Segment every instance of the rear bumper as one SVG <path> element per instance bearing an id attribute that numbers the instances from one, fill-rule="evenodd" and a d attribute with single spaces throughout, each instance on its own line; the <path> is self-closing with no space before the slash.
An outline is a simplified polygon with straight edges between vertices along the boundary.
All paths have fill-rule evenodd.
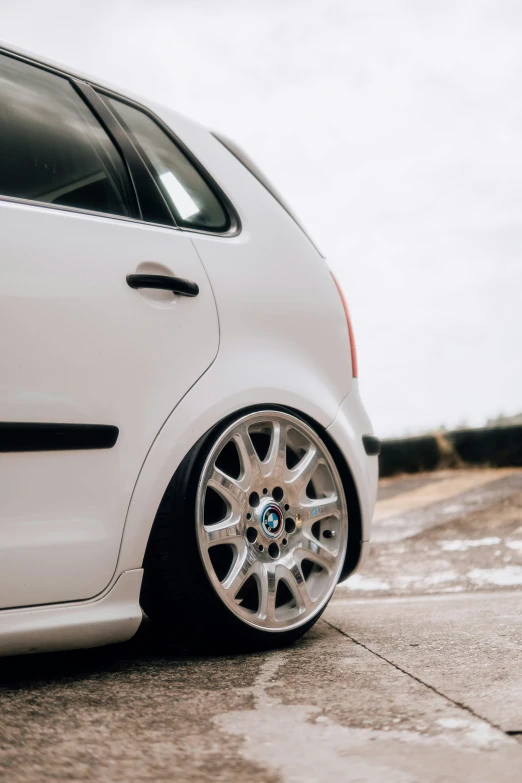
<path id="1" fill-rule="evenodd" d="M 342 403 L 335 419 L 329 427 L 327 431 L 341 451 L 350 469 L 354 482 L 360 508 L 361 524 L 360 539 L 362 543 L 370 540 L 371 524 L 376 500 L 378 480 L 378 454 L 368 454 L 362 437 L 373 434 L 371 424 L 360 397 L 357 380 L 354 380 L 352 390 Z M 358 565 L 360 565 L 368 547 L 361 547 L 361 554 Z"/>

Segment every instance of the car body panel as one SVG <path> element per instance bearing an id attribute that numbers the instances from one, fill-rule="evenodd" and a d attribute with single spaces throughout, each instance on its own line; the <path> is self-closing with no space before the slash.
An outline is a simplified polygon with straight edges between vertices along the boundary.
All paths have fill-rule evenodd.
<path id="1" fill-rule="evenodd" d="M 45 422 L 116 425 L 120 431 L 113 449 L 0 454 L 0 493 L 2 500 L 0 563 L 0 606 L 7 607 L 89 598 L 104 590 L 114 574 L 126 513 L 138 473 L 156 435 L 173 408 L 217 356 L 219 328 L 213 295 L 207 277 L 188 236 L 172 229 L 0 200 L 0 235 L 2 239 L 2 263 L 0 267 L 0 354 L 2 358 L 2 383 L 0 389 L 0 422 Z M 201 292 L 195 299 L 175 296 L 169 292 L 135 291 L 126 284 L 127 273 L 158 270 L 196 281 Z"/>
<path id="2" fill-rule="evenodd" d="M 355 381 L 351 392 L 343 401 L 334 420 L 326 430 L 340 449 L 351 471 L 358 497 L 361 515 L 362 541 L 366 542 L 370 540 L 372 518 L 377 496 L 378 482 L 378 456 L 368 456 L 365 450 L 362 439 L 364 435 L 372 434 L 373 430 L 370 420 L 360 397 L 359 384 Z"/>

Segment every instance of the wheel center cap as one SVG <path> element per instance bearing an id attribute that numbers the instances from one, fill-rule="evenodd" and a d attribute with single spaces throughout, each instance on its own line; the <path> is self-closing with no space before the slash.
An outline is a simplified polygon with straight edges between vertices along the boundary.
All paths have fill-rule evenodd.
<path id="1" fill-rule="evenodd" d="M 284 524 L 283 514 L 279 506 L 274 503 L 270 503 L 263 510 L 261 514 L 260 521 L 261 526 L 266 535 L 272 538 L 275 538 L 282 532 Z"/>

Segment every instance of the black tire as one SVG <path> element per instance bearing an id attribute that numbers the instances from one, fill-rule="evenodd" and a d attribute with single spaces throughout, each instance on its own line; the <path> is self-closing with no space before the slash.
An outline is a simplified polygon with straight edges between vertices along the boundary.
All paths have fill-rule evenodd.
<path id="1" fill-rule="evenodd" d="M 164 495 L 153 524 L 144 559 L 144 575 L 141 593 L 141 605 L 156 631 L 162 638 L 180 648 L 200 652 L 234 653 L 266 650 L 287 646 L 300 638 L 316 623 L 325 607 L 310 620 L 297 628 L 277 632 L 261 630 L 248 625 L 232 614 L 218 596 L 205 571 L 198 546 L 195 521 L 195 507 L 198 484 L 202 469 L 215 441 L 231 423 L 241 417 L 236 414 L 213 428 L 197 442 L 179 466 Z M 183 547 L 183 557 L 180 557 L 180 540 Z M 294 411 L 286 411 L 299 419 Z"/>

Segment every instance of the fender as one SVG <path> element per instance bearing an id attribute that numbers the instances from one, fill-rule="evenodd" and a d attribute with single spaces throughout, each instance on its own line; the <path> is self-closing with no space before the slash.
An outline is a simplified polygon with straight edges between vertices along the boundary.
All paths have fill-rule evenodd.
<path id="1" fill-rule="evenodd" d="M 117 567 L 113 579 L 124 571 L 141 567 L 152 524 L 164 493 L 178 466 L 195 443 L 212 427 L 231 414 L 247 407 L 273 404 L 293 408 L 318 422 L 325 429 L 334 421 L 342 400 L 335 399 L 326 381 L 314 375 L 312 366 L 299 362 L 297 356 L 291 364 L 287 357 L 271 356 L 267 365 L 272 379 L 289 381 L 288 387 L 275 385 L 258 387 L 260 372 L 257 361 L 246 367 L 243 360 L 238 358 L 236 366 L 223 368 L 219 353 L 214 363 L 185 396 L 167 419 L 146 456 L 132 495 L 125 524 Z M 301 393 L 301 389 L 306 390 L 306 397 Z"/>

